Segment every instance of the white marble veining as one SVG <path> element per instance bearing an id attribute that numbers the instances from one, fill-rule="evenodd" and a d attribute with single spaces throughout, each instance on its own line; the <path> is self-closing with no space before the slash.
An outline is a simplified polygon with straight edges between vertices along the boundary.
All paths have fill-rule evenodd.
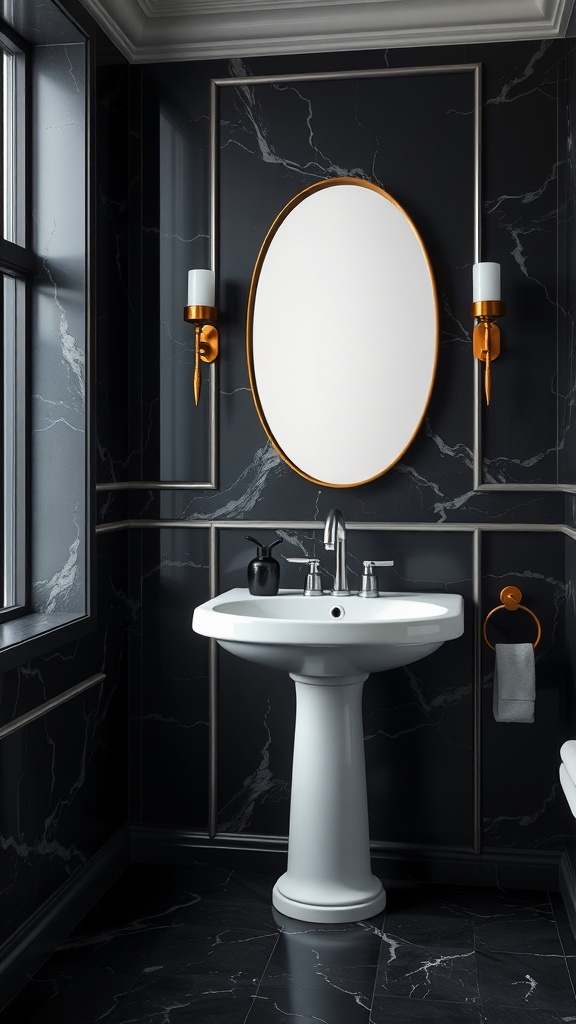
<path id="1" fill-rule="evenodd" d="M 486 105 L 498 105 L 511 103 L 523 98 L 532 92 L 541 89 L 541 83 L 531 81 L 537 67 L 538 63 L 545 55 L 551 44 L 544 39 L 536 51 L 524 67 L 514 76 L 509 78 L 503 83 L 499 92 L 485 100 Z"/>
<path id="2" fill-rule="evenodd" d="M 218 502 L 217 507 L 211 507 L 210 511 L 194 511 L 198 504 L 206 505 L 206 498 L 193 498 L 184 509 L 181 518 L 199 519 L 228 518 L 241 518 L 256 506 L 270 478 L 286 470 L 286 465 L 271 444 L 268 443 L 255 452 L 252 464 L 246 467 L 230 487 L 219 492 L 215 497 L 208 499 L 212 505 Z"/>
<path id="3" fill-rule="evenodd" d="M 271 704 L 268 700 L 266 713 L 262 724 L 266 734 L 266 741 L 260 753 L 260 762 L 253 772 L 243 780 L 241 790 L 232 797 L 221 809 L 219 816 L 219 830 L 223 832 L 242 832 L 247 830 L 257 805 L 267 801 L 288 798 L 289 790 L 288 782 L 274 777 L 270 768 L 270 750 L 272 738 L 268 721 L 271 711 Z"/>
<path id="4" fill-rule="evenodd" d="M 34 584 L 35 604 L 38 611 L 45 612 L 50 612 L 63 609 L 77 598 L 80 579 L 79 554 L 81 546 L 80 526 L 76 512 L 73 519 L 76 536 L 69 546 L 67 561 L 55 571 L 50 579 L 37 581 Z"/>

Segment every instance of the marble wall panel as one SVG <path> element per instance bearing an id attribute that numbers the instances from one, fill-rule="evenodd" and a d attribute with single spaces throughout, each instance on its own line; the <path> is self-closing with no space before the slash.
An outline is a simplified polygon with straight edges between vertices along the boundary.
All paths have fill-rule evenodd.
<path id="1" fill-rule="evenodd" d="M 127 64 L 117 64 L 99 67 L 96 74 L 96 171 L 98 184 L 96 202 L 98 244 L 96 252 L 96 273 L 98 299 L 96 381 L 96 470 L 98 483 L 118 482 L 128 478 L 131 465 L 130 432 L 130 408 L 136 397 L 133 385 L 135 369 L 130 366 L 130 338 L 131 320 L 134 315 L 133 298 L 130 293 L 129 260 L 130 227 L 129 214 L 133 182 L 130 178 L 129 74 Z M 109 492 L 103 498 L 104 507 L 100 518 L 104 520 L 109 516 L 122 519 L 121 510 L 110 507 L 117 497 Z"/>
<path id="2" fill-rule="evenodd" d="M 146 126 L 134 123 L 140 138 L 142 163 L 145 170 L 141 209 L 137 208 L 133 224 L 134 237 L 142 252 L 142 318 L 141 323 L 143 372 L 139 409 L 135 409 L 135 427 L 140 427 L 141 473 L 145 480 L 209 482 L 209 406 L 206 396 L 209 368 L 202 366 L 204 397 L 197 410 L 191 394 L 194 362 L 193 327 L 183 320 L 183 309 L 187 302 L 187 271 L 194 267 L 210 267 L 208 182 L 210 125 L 205 81 L 201 90 L 191 88 L 190 75 L 181 88 L 167 88 L 158 78 L 157 68 L 143 75 L 139 97 Z M 175 81 L 181 81 L 181 69 L 175 68 Z"/>
<path id="3" fill-rule="evenodd" d="M 494 367 L 494 389 L 489 411 L 483 417 L 484 451 L 484 477 L 487 482 L 554 483 L 558 478 L 558 344 L 563 342 L 565 251 L 561 243 L 566 215 L 565 191 L 561 189 L 569 153 L 564 102 L 565 61 L 563 45 L 544 41 L 512 47 L 471 47 L 471 51 L 483 64 L 483 258 L 502 263 L 502 297 L 506 303 L 506 315 L 501 321 L 503 353 Z"/>
<path id="4" fill-rule="evenodd" d="M 559 743 L 576 738 L 576 689 L 575 684 L 576 674 L 576 542 L 573 538 L 566 538 L 565 567 L 565 578 L 567 587 L 566 602 L 566 634 L 565 653 L 567 665 L 567 685 L 566 716 L 563 722 L 559 737 Z M 570 812 L 566 801 L 564 808 L 567 820 L 567 831 L 569 838 L 566 843 L 573 870 L 576 870 L 576 822 Z M 559 798 L 560 805 L 565 798 L 562 791 Z"/>
<path id="5" fill-rule="evenodd" d="M 128 819 L 128 740 L 127 717 L 129 611 L 126 548 L 118 535 L 110 535 L 99 540 L 98 568 L 99 624 L 98 632 L 2 675 L 0 687 L 1 722 L 5 723 L 37 707 L 99 671 L 105 673 L 107 679 L 0 741 L 0 756 L 3 793 L 0 817 L 0 847 L 2 851 L 2 882 L 0 897 L 3 942 L 62 883 L 87 862 Z"/>
<path id="6" fill-rule="evenodd" d="M 566 831 L 566 809 L 558 781 L 559 748 L 566 731 L 569 681 L 564 639 L 564 626 L 569 588 L 564 576 L 564 538 L 558 534 L 511 534 L 491 533 L 483 537 L 483 574 L 482 615 L 500 603 L 499 592 L 505 584 L 519 587 L 523 594 L 523 603 L 538 616 L 542 627 L 542 638 L 535 652 L 536 687 L 535 720 L 533 724 L 509 724 L 495 722 L 492 709 L 494 654 L 486 645 L 482 644 L 482 745 L 484 753 L 482 782 L 483 796 L 483 843 L 488 847 L 563 848 Z M 533 642 L 537 628 L 528 614 L 502 611 L 490 619 L 488 636 L 492 644 Z"/>
<path id="7" fill-rule="evenodd" d="M 3 852 L 2 919 L 2 940 L 6 939 L 60 885 L 79 870 L 121 824 L 125 809 L 118 797 L 111 799 L 111 793 L 117 792 L 118 779 L 110 761 L 111 750 L 107 734 L 116 705 L 108 680 L 1 741 L 0 750 L 2 785 L 1 840 Z M 113 767 L 120 770 L 123 779 L 124 767 L 122 762 Z"/>
<path id="8" fill-rule="evenodd" d="M 208 644 L 191 630 L 193 608 L 209 597 L 209 564 L 207 531 L 199 529 L 142 530 L 141 543 L 142 558 L 141 583 L 141 690 L 133 693 L 132 728 L 139 759 L 133 766 L 133 808 L 137 821 L 201 829 L 206 828 L 208 808 L 207 794 L 208 742 Z"/>
<path id="9" fill-rule="evenodd" d="M 188 305 L 187 274 L 189 268 L 211 268 L 211 258 L 208 231 L 195 231 L 189 238 L 185 233 L 185 225 L 198 223 L 199 206 L 203 206 L 202 215 L 208 214 L 200 199 L 204 191 L 196 168 L 201 167 L 206 153 L 207 119 L 190 119 L 189 112 L 173 103 L 161 103 L 159 111 L 160 196 L 170 195 L 174 201 L 160 203 L 159 241 L 160 341 L 159 362 L 160 480 L 210 481 L 209 438 L 208 366 L 202 366 L 202 404 L 197 409 L 191 397 L 195 357 L 194 345 L 195 327 L 183 320 L 183 307 Z"/>
<path id="10" fill-rule="evenodd" d="M 559 135 L 567 138 L 567 158 L 562 181 L 566 193 L 565 216 L 563 220 L 564 229 L 561 239 L 561 250 L 565 255 L 565 267 L 564 286 L 562 295 L 564 315 L 564 346 L 560 353 L 558 393 L 560 414 L 559 456 L 561 480 L 573 484 L 576 479 L 576 443 L 575 439 L 576 419 L 574 413 L 576 401 L 575 315 L 576 305 L 576 272 L 573 239 L 576 216 L 576 173 L 573 144 L 576 109 L 574 90 L 571 86 L 576 70 L 574 44 L 570 45 L 567 55 L 564 101 L 565 120 L 559 122 Z"/>
<path id="11" fill-rule="evenodd" d="M 474 804 L 473 786 L 474 636 L 474 609 L 472 597 L 472 534 L 433 531 L 353 533 L 350 553 L 375 549 L 375 559 L 394 559 L 394 568 L 380 570 L 380 585 L 390 590 L 459 593 L 465 598 L 465 628 L 462 637 L 447 643 L 427 658 L 399 669 L 371 675 L 365 685 L 364 714 L 371 834 L 373 840 L 436 845 L 470 846 L 473 838 Z"/>
<path id="12" fill-rule="evenodd" d="M 576 478 L 576 444 L 574 440 L 575 419 L 574 415 L 576 368 L 574 356 L 574 313 L 576 309 L 574 247 L 571 243 L 576 215 L 576 184 L 573 149 L 572 144 L 569 149 L 569 163 L 567 177 L 568 203 L 567 260 L 567 304 L 570 316 L 565 353 L 564 371 L 559 390 L 564 402 L 564 445 L 562 451 L 564 479 L 572 483 Z M 567 713 L 560 741 L 576 738 L 576 708 L 575 693 L 576 671 L 576 631 L 574 627 L 576 620 L 576 545 L 572 536 L 566 539 L 565 579 L 567 586 L 566 619 L 566 652 L 568 683 L 567 692 Z M 566 807 L 568 839 L 567 847 L 573 871 L 576 867 L 576 823 Z M 568 135 L 572 143 L 576 111 L 574 91 L 569 88 L 567 94 Z M 566 522 L 573 530 L 576 524 L 576 498 L 572 495 L 566 495 Z M 574 49 L 571 49 L 568 61 L 569 82 L 573 80 L 575 72 Z"/>

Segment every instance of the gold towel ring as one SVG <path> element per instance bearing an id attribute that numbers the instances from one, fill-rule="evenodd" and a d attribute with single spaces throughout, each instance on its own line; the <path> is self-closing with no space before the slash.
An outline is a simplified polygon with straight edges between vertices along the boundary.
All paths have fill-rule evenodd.
<path id="1" fill-rule="evenodd" d="M 502 603 L 491 610 L 487 615 L 484 622 L 483 631 L 484 640 L 492 650 L 496 650 L 487 638 L 487 624 L 490 618 L 498 611 L 504 609 L 510 611 L 522 610 L 526 612 L 531 616 L 535 623 L 537 628 L 537 636 L 532 646 L 535 649 L 540 641 L 542 632 L 540 621 L 533 611 L 521 603 L 522 599 L 522 591 L 518 588 L 513 586 L 509 586 L 502 589 L 500 593 L 500 599 Z"/>

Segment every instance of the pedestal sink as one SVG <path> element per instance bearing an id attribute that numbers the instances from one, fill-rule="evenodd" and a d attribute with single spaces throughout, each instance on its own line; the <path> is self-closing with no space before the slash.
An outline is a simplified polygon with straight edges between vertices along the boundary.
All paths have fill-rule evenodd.
<path id="1" fill-rule="evenodd" d="M 363 600 L 356 595 L 340 596 L 325 594 L 310 597 L 287 589 L 272 597 L 253 597 L 244 589 L 233 589 L 196 608 L 192 623 L 194 631 L 216 639 L 223 648 L 246 660 L 286 670 L 295 682 L 297 699 L 287 871 L 278 879 L 273 891 L 273 907 L 289 917 L 312 922 L 353 922 L 373 916 L 385 907 L 386 897 L 381 882 L 371 873 L 361 700 L 363 685 L 369 673 L 406 665 L 425 657 L 463 632 L 463 598 L 457 594 L 382 593 L 374 600 Z"/>

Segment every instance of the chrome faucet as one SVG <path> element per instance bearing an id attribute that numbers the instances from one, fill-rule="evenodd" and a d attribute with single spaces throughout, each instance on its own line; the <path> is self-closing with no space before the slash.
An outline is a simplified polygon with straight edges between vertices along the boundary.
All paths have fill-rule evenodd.
<path id="1" fill-rule="evenodd" d="M 328 514 L 325 525 L 324 536 L 324 545 L 327 550 L 336 550 L 336 566 L 334 580 L 334 587 L 331 593 L 335 596 L 344 596 L 349 594 L 346 561 L 346 544 L 347 540 L 345 520 L 340 509 L 334 508 Z"/>

